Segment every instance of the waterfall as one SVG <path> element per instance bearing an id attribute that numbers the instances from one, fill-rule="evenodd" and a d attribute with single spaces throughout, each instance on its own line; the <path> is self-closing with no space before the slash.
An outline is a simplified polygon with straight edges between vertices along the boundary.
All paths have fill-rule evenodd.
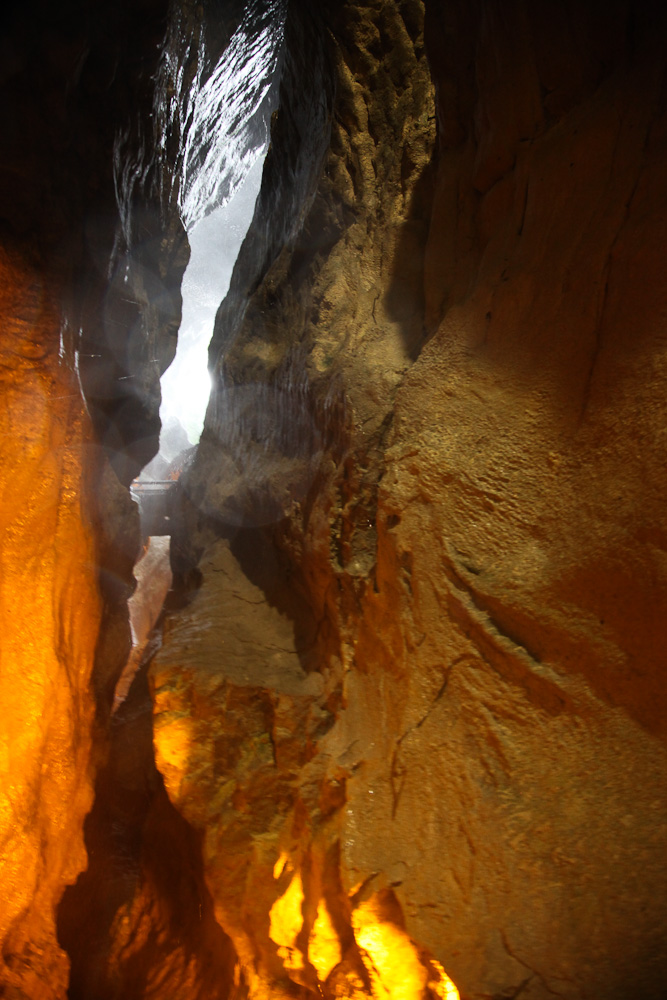
<path id="1" fill-rule="evenodd" d="M 199 27 L 199 36 L 184 46 L 184 24 L 175 22 L 165 48 L 156 90 L 155 118 L 159 134 L 159 152 L 166 168 L 169 151 L 177 145 L 176 165 L 162 171 L 168 179 L 170 197 L 176 197 L 191 247 L 191 258 L 182 283 L 183 309 L 176 357 L 162 379 L 161 434 L 160 450 L 166 462 L 185 444 L 184 431 L 191 445 L 199 440 L 211 386 L 207 366 L 207 354 L 217 308 L 227 291 L 234 263 L 254 211 L 269 134 L 270 115 L 277 101 L 276 88 L 282 51 L 285 0 L 256 0 L 248 5 L 241 22 L 214 66 L 206 42 L 213 28 L 203 20 Z"/>
<path id="2" fill-rule="evenodd" d="M 218 306 L 226 294 L 236 257 L 252 216 L 261 181 L 263 158 L 261 154 L 230 201 L 217 207 L 195 225 L 189 233 L 191 257 L 182 282 L 183 306 L 177 353 L 174 360 L 162 377 L 162 402 L 160 413 L 162 422 L 161 451 L 169 461 L 179 449 L 179 427 L 185 431 L 191 444 L 198 442 L 202 430 L 211 384 L 208 368 L 208 349 Z"/>

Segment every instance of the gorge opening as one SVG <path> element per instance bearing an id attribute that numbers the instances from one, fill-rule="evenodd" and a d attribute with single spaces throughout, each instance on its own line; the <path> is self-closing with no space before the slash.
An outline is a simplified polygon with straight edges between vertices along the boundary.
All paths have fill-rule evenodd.
<path id="1" fill-rule="evenodd" d="M 290 0 L 282 6 L 244 2 L 26 0 L 4 24 L 0 112 L 0 388 L 0 705 L 0 992 L 15 1000 L 403 1000 L 464 999 L 662 1000 L 667 973 L 664 626 L 667 588 L 664 559 L 665 284 L 661 265 L 667 220 L 664 79 L 667 9 L 653 0 L 585 5 L 455 0 Z M 223 157 L 215 132 L 232 65 L 260 102 L 265 80 L 245 67 L 241 34 L 258 42 L 278 8 L 284 21 L 260 192 L 209 341 L 212 392 L 202 436 L 174 487 L 171 592 L 122 698 L 116 687 L 133 642 L 127 613 L 143 538 L 132 484 L 159 450 L 160 377 L 173 365 L 180 315 L 191 222 L 233 192 L 225 156 L 240 179 L 258 147 L 245 115 L 231 114 Z M 249 90 L 230 86 L 229 107 L 243 108 Z"/>

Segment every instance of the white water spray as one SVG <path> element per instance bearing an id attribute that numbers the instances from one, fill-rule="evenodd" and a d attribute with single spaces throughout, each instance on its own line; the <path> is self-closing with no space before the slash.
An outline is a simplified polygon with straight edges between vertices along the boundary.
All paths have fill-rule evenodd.
<path id="1" fill-rule="evenodd" d="M 230 202 L 217 208 L 198 223 L 189 234 L 191 256 L 182 283 L 183 306 L 177 354 L 172 364 L 162 377 L 162 403 L 160 411 L 164 435 L 167 439 L 175 418 L 185 431 L 192 445 L 200 438 L 212 382 L 207 368 L 208 348 L 218 307 L 227 292 L 234 264 L 251 218 L 260 185 L 263 162 L 260 156 Z M 165 441 L 163 451 L 171 458 L 169 444 Z"/>
<path id="2" fill-rule="evenodd" d="M 162 389 L 160 454 L 168 461 L 185 446 L 199 442 L 211 387 L 207 364 L 216 311 L 228 288 L 234 263 L 252 217 L 268 141 L 268 121 L 271 111 L 271 97 L 283 41 L 284 0 L 257 0 L 249 5 L 243 20 L 209 78 L 203 78 L 206 55 L 203 31 L 196 78 L 185 90 L 184 75 L 185 57 L 181 64 L 166 52 L 161 92 L 174 128 L 181 137 L 181 152 L 177 172 L 179 176 L 179 206 L 192 251 L 182 284 L 183 308 L 176 357 L 161 380 Z"/>

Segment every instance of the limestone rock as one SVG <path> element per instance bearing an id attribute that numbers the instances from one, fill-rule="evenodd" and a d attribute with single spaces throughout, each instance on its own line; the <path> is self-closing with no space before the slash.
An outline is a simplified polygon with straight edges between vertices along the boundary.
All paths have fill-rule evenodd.
<path id="1" fill-rule="evenodd" d="M 2 442 L 0 541 L 0 616 L 2 624 L 0 686 L 3 720 L 0 735 L 0 983 L 4 995 L 48 1000 L 65 997 L 69 961 L 55 939 L 55 909 L 65 888 L 87 864 L 81 828 L 92 797 L 89 773 L 93 703 L 88 693 L 100 617 L 94 538 L 82 510 L 81 498 L 90 469 L 85 447 L 91 438 L 78 385 L 58 357 L 59 312 L 56 292 L 44 274 L 22 255 L 5 247 L 0 250 L 0 313 L 2 321 L 0 431 Z"/>
<path id="2" fill-rule="evenodd" d="M 258 383 L 298 387 L 329 450 L 306 497 L 261 539 L 275 546 L 281 594 L 233 555 L 221 516 L 215 404 L 190 481 L 191 560 L 200 555 L 201 590 L 172 622 L 154 672 L 158 762 L 177 808 L 205 834 L 205 871 L 218 916 L 246 969 L 256 969 L 255 996 L 286 996 L 291 981 L 316 996 L 447 995 L 446 969 L 465 997 L 662 997 L 667 970 L 664 934 L 667 895 L 663 630 L 666 585 L 660 514 L 666 485 L 662 447 L 665 196 L 664 15 L 654 4 L 559 12 L 552 5 L 428 3 L 426 30 L 436 97 L 424 72 L 419 5 L 369 3 L 323 7 L 334 80 L 329 147 L 305 183 L 293 174 L 294 228 L 259 213 L 219 319 L 214 346 L 220 389 Z M 272 156 L 287 155 L 289 88 L 285 85 L 282 133 L 277 121 Z M 411 974 L 405 982 L 388 966 L 389 941 Z M 289 637 L 317 622 L 312 647 Z M 275 167 L 268 167 L 263 205 L 268 207 Z M 438 120 L 437 161 L 432 165 L 434 113 Z M 332 714 L 318 731 L 317 713 Z"/>
<path id="3" fill-rule="evenodd" d="M 361 897 L 359 887 L 346 894 L 340 881 L 339 812 L 347 800 L 346 785 L 352 773 L 344 751 L 335 756 L 324 749 L 335 718 L 333 708 L 340 677 L 309 669 L 316 635 L 302 632 L 309 613 L 295 604 L 283 574 L 257 532 L 239 533 L 231 542 L 221 539 L 201 562 L 201 587 L 186 610 L 170 619 L 163 646 L 151 663 L 156 761 L 171 800 L 190 825 L 203 833 L 204 870 L 218 921 L 233 941 L 250 998 L 292 997 L 295 983 L 302 986 L 301 996 L 362 997 L 379 994 L 415 996 L 428 988 L 431 996 L 446 996 L 451 984 L 438 962 L 412 942 L 404 926 L 401 907 L 391 890 Z"/>
<path id="4" fill-rule="evenodd" d="M 136 9 L 114 3 L 48 5 L 40 1 L 14 6 L 3 21 L 0 129 L 0 994 L 13 1000 L 65 1000 L 69 962 L 56 937 L 56 911 L 64 890 L 88 864 L 83 840 L 83 820 L 92 803 L 94 772 L 104 754 L 104 735 L 119 672 L 129 644 L 126 601 L 132 587 L 131 570 L 140 538 L 134 506 L 107 461 L 114 444 L 146 453 L 146 429 L 157 411 L 154 393 L 153 412 L 122 412 L 142 347 L 109 307 L 108 262 L 121 244 L 113 165 L 118 127 L 127 128 L 128 115 L 147 110 L 165 4 Z M 108 405 L 104 416 L 129 431 L 102 441 L 94 386 L 85 403 L 82 394 L 83 368 L 98 364 L 105 341 L 107 375 L 123 375 L 123 381 L 96 385 Z M 168 357 L 168 327 L 175 318 L 178 295 L 152 304 L 152 346 Z M 152 252 L 178 279 L 184 263 L 178 226 L 166 234 L 161 257 L 154 242 L 143 246 L 143 265 Z"/>
<path id="5" fill-rule="evenodd" d="M 172 580 L 172 576 L 169 565 L 169 536 L 154 536 L 148 538 L 142 555 L 135 568 L 137 586 L 132 596 L 127 602 L 129 611 L 132 642 L 132 647 L 122 673 L 116 685 L 114 697 L 114 709 L 118 708 L 128 693 L 135 675 L 150 649 L 150 645 L 154 638 L 154 630 L 162 611 Z"/>
<path id="6" fill-rule="evenodd" d="M 388 884 L 343 884 L 342 851 L 346 786 L 359 762 L 334 740 L 329 752 L 327 730 L 339 732 L 346 694 L 337 593 L 350 612 L 374 559 L 376 494 L 381 448 L 396 387 L 418 349 L 422 334 L 421 260 L 426 239 L 428 168 L 434 140 L 431 87 L 424 54 L 419 4 L 327 8 L 323 24 L 297 8 L 286 28 L 288 47 L 283 85 L 288 104 L 279 111 L 265 175 L 265 213 L 257 216 L 217 321 L 214 343 L 222 346 L 220 391 L 193 466 L 179 484 L 187 499 L 186 532 L 177 539 L 178 561 L 187 568 L 187 550 L 206 549 L 197 566 L 198 589 L 185 609 L 168 616 L 163 646 L 153 662 L 156 759 L 172 801 L 193 826 L 204 831 L 204 865 L 218 920 L 232 938 L 253 998 L 289 996 L 299 983 L 305 996 L 431 995 L 448 997 L 454 990 L 437 958 L 410 938 L 399 901 Z M 295 43 L 309 27 L 334 31 L 334 43 L 323 56 L 336 84 L 323 83 L 325 95 L 336 89 L 329 148 L 320 164 L 304 143 L 304 136 L 320 137 L 313 124 L 295 129 L 304 105 L 301 80 L 319 39 L 306 49 Z M 284 155 L 302 166 L 279 191 L 278 207 L 270 185 L 281 176 Z M 243 282 L 260 287 L 245 310 Z M 302 228 L 281 216 L 291 202 Z M 296 233 L 284 248 L 275 236 Z M 294 333 L 300 328 L 303 344 L 294 350 Z"/>
<path id="7" fill-rule="evenodd" d="M 333 719 L 322 702 L 322 675 L 303 670 L 313 635 L 294 636 L 294 610 L 282 605 L 279 570 L 267 564 L 265 555 L 241 536 L 235 545 L 221 540 L 201 565 L 202 585 L 191 604 L 167 628 L 164 644 L 150 666 L 154 695 L 156 760 L 172 802 L 194 828 L 204 832 L 205 871 L 219 921 L 231 936 L 248 977 L 258 961 L 266 966 L 253 974 L 263 979 L 276 965 L 266 927 L 248 925 L 243 914 L 254 912 L 258 892 L 271 901 L 280 836 L 288 836 L 298 795 L 299 772 L 307 764 L 317 737 Z M 253 577 L 273 584 L 274 603 L 270 604 Z M 251 882 L 246 884 L 249 859 L 256 855 L 260 870 L 250 870 Z"/>
<path id="8" fill-rule="evenodd" d="M 153 760 L 152 715 L 144 662 L 126 698 L 113 717 L 107 760 L 96 776 L 94 804 L 84 827 L 90 862 L 86 871 L 66 893 L 59 909 L 58 935 L 71 960 L 69 1000 L 125 1000 L 133 997 L 154 1000 L 206 1000 L 217 995 L 240 1000 L 244 993 L 234 989 L 235 954 L 229 940 L 214 919 L 211 900 L 203 881 L 200 838 L 170 804 Z"/>

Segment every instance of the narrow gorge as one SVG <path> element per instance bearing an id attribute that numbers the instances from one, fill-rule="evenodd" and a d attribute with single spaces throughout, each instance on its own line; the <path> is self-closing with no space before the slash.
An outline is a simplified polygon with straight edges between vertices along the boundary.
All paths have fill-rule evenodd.
<path id="1" fill-rule="evenodd" d="M 12 7 L 2 31 L 0 194 L 0 624 L 0 997 L 9 1000 L 549 1000 L 663 1000 L 667 993 L 667 531 L 664 524 L 667 487 L 667 8 L 657 0 L 321 0 L 29 1 Z M 177 346 L 195 349 L 183 302 L 190 285 L 207 299 L 211 395 L 199 442 L 184 416 L 168 445 L 166 401 L 203 413 L 208 380 L 175 361 Z M 146 494 L 157 482 L 166 505 L 148 523 Z M 208 256 L 201 277 L 186 276 L 191 249 Z M 201 252 L 195 227 L 205 223 L 217 241 Z"/>

